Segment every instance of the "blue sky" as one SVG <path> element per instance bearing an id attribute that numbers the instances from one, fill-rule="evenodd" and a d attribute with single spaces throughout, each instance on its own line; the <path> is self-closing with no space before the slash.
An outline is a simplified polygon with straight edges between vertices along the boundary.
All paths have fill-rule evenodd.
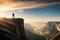
<path id="1" fill-rule="evenodd" d="M 35 19 L 35 22 L 37 19 L 37 23 L 40 19 L 43 20 L 42 22 L 44 22 L 44 19 L 46 21 L 56 21 L 60 20 L 60 5 L 49 5 L 51 6 L 41 7 L 29 9 L 27 9 L 21 12 L 15 12 L 17 16 L 18 15 L 20 17 L 24 18 L 25 20 L 25 18 L 30 21 L 31 18 L 31 21 Z"/>
<path id="2" fill-rule="evenodd" d="M 59 17 L 60 15 L 60 5 L 52 5 L 50 6 L 38 8 L 29 9 L 25 10 L 22 12 L 21 11 L 22 15 L 33 15 L 37 17 L 43 16 L 41 17 L 45 16 L 43 17 Z"/>

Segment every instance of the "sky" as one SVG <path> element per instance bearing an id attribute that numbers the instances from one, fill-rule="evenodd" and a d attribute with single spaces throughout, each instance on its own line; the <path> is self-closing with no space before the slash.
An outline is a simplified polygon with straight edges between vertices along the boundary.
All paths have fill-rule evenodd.
<path id="1" fill-rule="evenodd" d="M 12 18 L 12 13 L 14 13 L 16 18 L 23 18 L 24 20 L 24 22 L 42 22 L 55 21 L 60 21 L 60 0 L 0 0 L 0 17 L 3 17 Z"/>

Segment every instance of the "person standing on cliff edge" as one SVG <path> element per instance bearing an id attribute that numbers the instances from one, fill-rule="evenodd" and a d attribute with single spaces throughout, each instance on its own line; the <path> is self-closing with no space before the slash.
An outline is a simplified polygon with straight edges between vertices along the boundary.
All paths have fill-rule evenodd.
<path id="1" fill-rule="evenodd" d="M 12 15 L 14 19 L 15 14 L 14 16 L 14 13 Z"/>

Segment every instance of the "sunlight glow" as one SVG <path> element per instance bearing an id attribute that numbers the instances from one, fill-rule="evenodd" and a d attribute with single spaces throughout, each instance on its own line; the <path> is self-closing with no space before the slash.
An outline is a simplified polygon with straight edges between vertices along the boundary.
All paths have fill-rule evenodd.
<path id="1" fill-rule="evenodd" d="M 8 14 L 7 16 L 5 11 L 0 11 L 0 17 L 3 17 L 8 16 Z"/>
<path id="2" fill-rule="evenodd" d="M 2 13 L 1 15 L 0 13 L 0 17 L 3 17 Z"/>
<path id="3" fill-rule="evenodd" d="M 0 11 L 7 11 L 11 9 L 8 7 L 0 7 Z"/>
<path id="4" fill-rule="evenodd" d="M 0 11 L 0 17 L 4 17 L 5 13 L 5 12 Z"/>

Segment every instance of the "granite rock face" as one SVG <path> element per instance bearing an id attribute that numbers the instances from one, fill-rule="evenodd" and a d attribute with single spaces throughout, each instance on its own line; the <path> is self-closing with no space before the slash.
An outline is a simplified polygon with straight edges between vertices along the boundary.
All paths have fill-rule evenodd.
<path id="1" fill-rule="evenodd" d="M 26 40 L 25 35 L 24 24 L 24 20 L 20 18 L 1 18 L 0 21 L 0 39 L 3 40 Z"/>

